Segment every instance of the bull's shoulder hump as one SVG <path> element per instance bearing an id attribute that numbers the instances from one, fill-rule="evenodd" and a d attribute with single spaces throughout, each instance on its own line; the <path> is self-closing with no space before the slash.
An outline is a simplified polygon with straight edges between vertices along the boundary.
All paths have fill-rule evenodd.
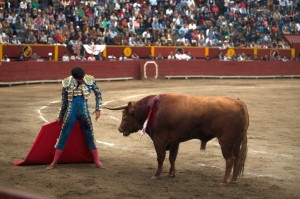
<path id="1" fill-rule="evenodd" d="M 179 101 L 183 100 L 188 100 L 202 102 L 230 102 L 241 101 L 240 99 L 236 99 L 224 96 L 196 96 L 181 94 L 177 94 L 170 93 L 166 94 L 163 94 L 159 95 L 163 98 L 168 99 L 178 99 Z"/>
<path id="2" fill-rule="evenodd" d="M 171 99 L 186 100 L 184 99 L 188 100 L 192 100 L 205 101 L 209 101 L 226 100 L 230 100 L 231 98 L 220 96 L 217 97 L 213 96 L 197 96 L 181 94 L 175 94 L 172 93 L 168 94 L 161 94 L 160 97 L 168 99 Z"/>

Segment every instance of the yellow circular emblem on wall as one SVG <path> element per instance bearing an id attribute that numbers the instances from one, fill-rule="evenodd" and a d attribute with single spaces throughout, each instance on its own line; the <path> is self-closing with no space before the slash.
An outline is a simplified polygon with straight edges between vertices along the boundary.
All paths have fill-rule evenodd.
<path id="1" fill-rule="evenodd" d="M 229 48 L 227 52 L 227 54 L 231 57 L 233 57 L 235 53 L 234 49 L 230 48 Z"/>
<path id="2" fill-rule="evenodd" d="M 30 46 L 25 46 L 23 49 L 23 55 L 26 57 L 30 57 L 32 53 L 32 50 Z"/>
<path id="3" fill-rule="evenodd" d="M 131 56 L 132 52 L 132 49 L 129 47 L 124 48 L 124 52 L 123 50 L 125 56 L 127 57 Z"/>

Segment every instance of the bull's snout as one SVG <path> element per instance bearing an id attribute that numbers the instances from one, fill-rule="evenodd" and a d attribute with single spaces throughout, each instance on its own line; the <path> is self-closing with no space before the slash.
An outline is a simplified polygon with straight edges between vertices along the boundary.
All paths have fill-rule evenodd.
<path id="1" fill-rule="evenodd" d="M 131 133 L 130 132 L 123 128 L 120 127 L 118 128 L 119 132 L 123 134 L 123 136 L 127 136 Z"/>
<path id="2" fill-rule="evenodd" d="M 121 133 L 125 132 L 123 131 L 125 130 L 120 127 L 118 129 L 118 131 Z"/>

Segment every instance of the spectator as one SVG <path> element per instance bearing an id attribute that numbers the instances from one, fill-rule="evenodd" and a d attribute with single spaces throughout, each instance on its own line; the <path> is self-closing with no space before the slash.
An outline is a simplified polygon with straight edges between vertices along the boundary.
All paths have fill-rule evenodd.
<path id="1" fill-rule="evenodd" d="M 53 61 L 53 55 L 50 51 L 48 54 L 48 61 Z"/>
<path id="2" fill-rule="evenodd" d="M 33 31 L 30 31 L 28 37 L 27 38 L 27 42 L 28 44 L 32 44 L 36 43 L 37 40 L 35 36 Z"/>
<path id="3" fill-rule="evenodd" d="M 188 26 L 189 25 L 185 24 L 178 30 L 178 33 L 179 39 L 185 38 L 185 37 L 188 32 L 189 31 Z"/>
<path id="4" fill-rule="evenodd" d="M 156 60 L 163 60 L 164 59 L 161 54 L 160 52 L 156 58 Z"/>
<path id="5" fill-rule="evenodd" d="M 183 39 L 183 45 L 186 46 L 191 46 L 189 39 L 185 39 L 184 41 Z"/>
<path id="6" fill-rule="evenodd" d="M 134 31 L 135 29 L 136 34 L 140 35 L 142 32 L 141 24 L 140 19 L 136 19 L 133 23 Z"/>
<path id="7" fill-rule="evenodd" d="M 52 45 L 54 44 L 52 37 L 48 37 L 47 42 L 47 44 Z"/>
<path id="8" fill-rule="evenodd" d="M 170 6 L 166 9 L 165 15 L 166 13 L 166 16 L 171 17 L 173 15 L 173 11 Z"/>
<path id="9" fill-rule="evenodd" d="M 35 52 L 31 54 L 30 58 L 32 59 L 36 59 L 36 60 L 40 58 L 40 56 Z"/>
<path id="10" fill-rule="evenodd" d="M 60 3 L 62 6 L 64 12 L 65 10 L 68 6 L 69 6 L 71 2 L 68 0 L 61 0 Z"/>
<path id="11" fill-rule="evenodd" d="M 145 44 L 141 38 L 138 38 L 137 43 L 136 41 L 137 46 L 145 46 Z"/>
<path id="12" fill-rule="evenodd" d="M 96 59 L 94 55 L 92 54 L 90 54 L 87 59 L 87 61 L 96 61 Z"/>
<path id="13" fill-rule="evenodd" d="M 223 54 L 220 50 L 220 54 L 219 52 L 218 57 L 219 60 L 223 60 L 224 58 L 223 59 Z"/>
<path id="14" fill-rule="evenodd" d="M 136 35 L 136 31 L 134 26 L 133 23 L 134 22 L 129 22 L 128 25 L 128 29 L 129 33 L 134 33 L 132 34 Z"/>
<path id="15" fill-rule="evenodd" d="M 285 8 L 286 10 L 285 6 L 286 8 L 286 0 L 279 0 L 279 9 L 281 13 L 285 13 L 286 12 Z"/>
<path id="16" fill-rule="evenodd" d="M 151 39 L 151 36 L 150 29 L 148 29 L 144 31 L 142 35 L 144 42 L 146 42 L 146 41 Z"/>
<path id="17" fill-rule="evenodd" d="M 13 35 L 13 36 L 10 41 L 10 44 L 18 44 L 18 45 L 22 43 L 18 40 L 18 39 L 16 35 Z"/>
<path id="18" fill-rule="evenodd" d="M 70 61 L 80 61 L 81 59 L 81 57 L 75 52 L 74 54 L 70 56 Z"/>
<path id="19" fill-rule="evenodd" d="M 62 61 L 65 62 L 66 62 L 70 61 L 70 57 L 68 56 L 67 52 L 65 52 L 62 57 Z"/>
<path id="20" fill-rule="evenodd" d="M 110 33 L 110 37 L 113 41 L 114 39 L 118 34 L 118 33 L 115 28 L 114 28 L 110 30 L 109 35 Z"/>
<path id="21" fill-rule="evenodd" d="M 137 46 L 137 44 L 134 36 L 132 35 L 129 39 L 129 45 L 132 46 Z"/>
<path id="22" fill-rule="evenodd" d="M 10 43 L 9 38 L 8 36 L 4 36 L 0 38 L 0 44 L 9 44 Z"/>
<path id="23" fill-rule="evenodd" d="M 196 57 L 192 55 L 190 51 L 189 50 L 186 54 L 186 60 L 192 60 L 196 59 Z"/>
<path id="24" fill-rule="evenodd" d="M 19 57 L 17 57 L 16 61 L 26 61 L 26 59 L 23 52 L 22 51 L 19 55 Z"/>
<path id="25" fill-rule="evenodd" d="M 155 43 L 154 41 L 155 46 L 163 46 L 163 44 L 160 38 L 159 37 Z"/>
<path id="26" fill-rule="evenodd" d="M 4 38 L 2 37 L 7 37 L 7 34 L 2 30 L 4 29 L 0 28 L 0 39 Z"/>
<path id="27" fill-rule="evenodd" d="M 157 5 L 157 0 L 149 0 L 149 1 L 151 5 L 151 6 L 156 7 Z"/>
<path id="28" fill-rule="evenodd" d="M 54 42 L 57 43 L 61 44 L 65 43 L 64 40 L 62 32 L 60 30 L 56 30 L 54 37 Z"/>
<path id="29" fill-rule="evenodd" d="M 268 55 L 264 55 L 261 60 L 264 61 L 268 61 L 269 60 Z"/>
<path id="30" fill-rule="evenodd" d="M 26 0 L 22 0 L 19 5 L 20 10 L 24 13 L 27 11 L 28 6 Z"/>
<path id="31" fill-rule="evenodd" d="M 167 56 L 168 60 L 174 60 L 175 58 L 174 53 L 171 51 L 168 56 L 168 58 Z"/>
<path id="32" fill-rule="evenodd" d="M 160 31 L 160 27 L 158 21 L 158 19 L 156 18 L 154 18 L 152 24 L 152 30 L 155 32 L 159 32 Z"/>
<path id="33" fill-rule="evenodd" d="M 135 53 L 134 52 L 131 56 L 132 59 L 139 59 L 140 57 Z"/>
<path id="34" fill-rule="evenodd" d="M 106 30 L 104 33 L 104 41 L 106 45 L 113 45 L 114 43 L 113 44 L 113 39 L 111 37 L 110 31 L 111 30 L 107 29 Z"/>
<path id="35" fill-rule="evenodd" d="M 227 53 L 224 57 L 224 61 L 231 61 L 232 59 L 232 57 Z"/>
<path id="36" fill-rule="evenodd" d="M 245 61 L 246 60 L 246 56 L 245 53 L 242 53 L 238 55 L 237 60 L 238 61 Z"/>
<path id="37" fill-rule="evenodd" d="M 59 13 L 57 17 L 58 21 L 66 21 L 66 17 L 64 13 L 62 11 L 60 12 Z"/>
<path id="38" fill-rule="evenodd" d="M 5 10 L 8 12 L 12 12 L 14 5 L 14 3 L 9 1 L 5 1 Z"/>
<path id="39" fill-rule="evenodd" d="M 185 55 L 181 50 L 177 50 L 175 55 L 175 59 L 177 60 L 181 60 L 185 59 Z"/>
<path id="40" fill-rule="evenodd" d="M 210 26 L 206 31 L 206 40 L 205 42 L 207 46 L 211 46 L 215 43 L 213 43 L 214 39 L 216 36 L 215 37 L 215 32 L 213 28 L 213 26 Z"/>
<path id="41" fill-rule="evenodd" d="M 189 25 L 189 30 L 192 31 L 196 30 L 197 28 L 197 26 L 194 20 L 193 19 Z"/>
<path id="42" fill-rule="evenodd" d="M 102 61 L 106 58 L 104 58 L 102 53 L 100 53 L 96 56 L 96 60 L 98 61 Z"/>
<path id="43" fill-rule="evenodd" d="M 148 58 L 150 60 L 154 60 L 154 58 L 151 53 L 149 53 Z"/>
<path id="44" fill-rule="evenodd" d="M 82 26 L 82 22 L 83 20 L 81 16 L 80 16 L 78 11 L 75 11 L 75 13 L 73 17 L 74 22 L 75 26 L 76 24 L 79 28 L 81 24 Z"/>
<path id="45" fill-rule="evenodd" d="M 282 59 L 283 62 L 288 62 L 289 60 L 285 55 Z"/>
<path id="46" fill-rule="evenodd" d="M 10 62 L 10 58 L 6 55 L 5 54 L 1 61 L 4 62 Z"/>
<path id="47" fill-rule="evenodd" d="M 127 58 L 124 54 L 125 53 L 121 54 L 121 56 L 119 58 L 120 61 L 124 61 L 128 59 Z"/>
<path id="48" fill-rule="evenodd" d="M 106 57 L 110 60 L 116 60 L 116 56 L 113 55 L 109 55 Z"/>

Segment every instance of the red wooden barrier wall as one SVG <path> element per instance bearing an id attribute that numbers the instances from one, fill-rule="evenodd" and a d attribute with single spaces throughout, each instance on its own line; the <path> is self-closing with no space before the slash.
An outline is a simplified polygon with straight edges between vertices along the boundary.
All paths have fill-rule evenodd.
<path id="1" fill-rule="evenodd" d="M 140 66 L 139 62 L 135 61 L 127 61 L 122 63 L 118 61 L 86 62 L 80 62 L 75 61 L 71 62 L 38 62 L 27 61 L 23 62 L 3 62 L 0 66 L 0 82 L 20 82 L 24 81 L 47 80 L 58 80 L 63 78 L 69 76 L 72 68 L 76 66 L 80 66 L 84 68 L 87 74 L 91 74 L 97 78 L 115 78 L 132 77 L 135 79 L 140 79 Z"/>
<path id="2" fill-rule="evenodd" d="M 147 62 L 142 63 L 141 70 L 141 77 L 144 78 L 144 74 L 146 74 L 147 78 L 154 78 L 156 74 L 155 71 L 156 64 L 157 66 L 158 74 L 158 78 L 163 78 L 166 76 L 254 76 L 281 76 L 296 75 L 300 75 L 300 62 L 264 61 L 247 61 L 243 62 L 231 61 L 223 61 L 213 60 L 209 61 L 199 60 L 182 61 L 174 60 L 163 60 L 154 62 L 157 64 L 151 63 L 146 64 Z"/>
<path id="3" fill-rule="evenodd" d="M 221 49 L 213 47 L 212 48 L 198 47 L 187 47 L 181 46 L 161 47 L 157 46 L 147 47 L 141 47 L 119 46 L 106 46 L 104 53 L 104 56 L 114 55 L 118 58 L 124 53 L 129 55 L 130 57 L 132 53 L 136 53 L 142 58 L 147 58 L 151 54 L 155 57 L 159 54 L 165 57 L 167 57 L 171 51 L 175 53 L 178 48 L 182 48 L 185 53 L 189 51 L 193 55 L 198 59 L 203 58 L 207 55 L 212 58 L 217 58 L 219 53 L 222 52 L 224 56 L 228 51 L 228 49 Z M 65 52 L 68 52 L 66 46 L 61 45 L 28 45 L 32 48 L 32 53 L 37 53 L 40 57 L 45 58 L 47 57 L 49 52 L 51 52 L 55 58 L 55 47 L 57 46 L 57 56 L 59 61 Z M 23 49 L 27 45 L 4 45 L 0 44 L 0 58 L 5 55 L 13 59 L 19 56 Z M 266 55 L 270 56 L 270 52 L 275 49 L 261 49 L 239 48 L 231 48 L 236 54 L 244 53 L 253 57 L 257 52 L 257 56 L 260 57 Z M 292 51 L 297 53 L 297 49 L 276 49 L 279 53 L 281 57 L 285 56 L 289 59 L 292 55 Z M 298 56 L 298 54 L 295 55 Z"/>
<path id="4" fill-rule="evenodd" d="M 130 77 L 134 79 L 157 78 L 163 79 L 166 76 L 278 76 L 295 75 L 300 76 L 300 61 L 296 62 L 296 61 L 285 62 L 279 61 L 248 61 L 244 62 L 230 61 L 229 62 L 214 60 L 209 61 L 201 60 L 180 61 L 176 60 L 147 61 L 145 60 L 130 60 L 128 61 L 107 61 L 85 62 L 34 62 L 30 61 L 24 62 L 3 62 L 0 66 L 0 83 L 51 80 L 58 80 L 70 75 L 71 68 L 78 66 L 83 67 L 87 73 L 95 76 L 95 78 L 126 78 Z"/>

